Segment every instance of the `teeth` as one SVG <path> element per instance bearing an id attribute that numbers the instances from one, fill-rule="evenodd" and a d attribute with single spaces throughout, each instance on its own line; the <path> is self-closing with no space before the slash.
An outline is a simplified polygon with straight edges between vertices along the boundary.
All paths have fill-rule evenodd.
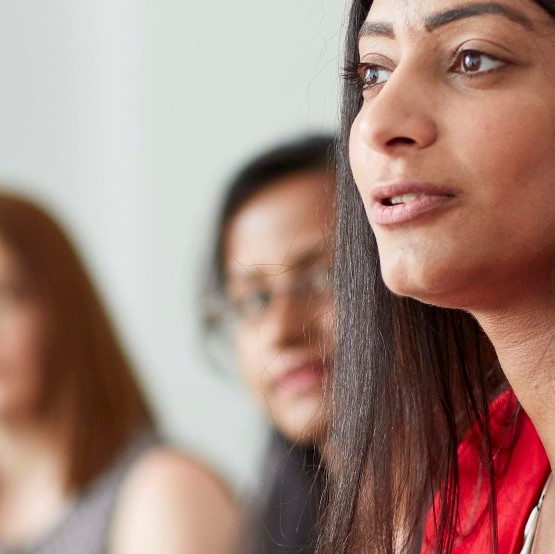
<path id="1" fill-rule="evenodd" d="M 395 205 L 407 203 L 414 201 L 417 197 L 417 194 L 413 193 L 411 194 L 406 194 L 393 197 L 390 198 L 389 204 L 391 205 Z"/>

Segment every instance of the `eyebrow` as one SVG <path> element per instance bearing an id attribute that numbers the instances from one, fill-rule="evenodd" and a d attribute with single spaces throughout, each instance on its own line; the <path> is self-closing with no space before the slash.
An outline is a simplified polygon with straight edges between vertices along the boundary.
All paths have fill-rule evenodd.
<path id="1" fill-rule="evenodd" d="M 464 19 L 484 15 L 501 15 L 512 21 L 517 23 L 528 29 L 532 29 L 533 25 L 530 19 L 516 9 L 507 7 L 497 3 L 481 3 L 472 5 L 456 7 L 445 11 L 439 12 L 425 18 L 424 22 L 426 30 L 432 31 L 450 23 Z M 395 38 L 395 32 L 392 24 L 385 22 L 373 22 L 365 21 L 360 29 L 358 38 L 375 37 Z"/>
<path id="2" fill-rule="evenodd" d="M 517 23 L 528 29 L 532 29 L 533 25 L 530 19 L 517 10 L 497 3 L 483 3 L 471 5 L 456 7 L 452 9 L 437 13 L 425 18 L 425 26 L 427 30 L 431 31 L 450 23 L 467 18 L 484 15 L 501 15 L 512 21 Z"/>
<path id="3" fill-rule="evenodd" d="M 382 37 L 394 39 L 395 35 L 393 25 L 389 23 L 375 22 L 371 22 L 365 21 L 361 27 L 359 34 L 359 39 L 366 37 Z"/>
<path id="4" fill-rule="evenodd" d="M 287 262 L 278 263 L 256 264 L 240 264 L 244 271 L 236 271 L 227 272 L 224 279 L 229 282 L 235 280 L 256 282 L 268 278 L 276 278 L 273 274 L 267 275 L 260 271 L 264 268 L 279 268 L 283 269 L 278 274 L 284 273 L 293 270 L 306 268 L 317 264 L 329 251 L 325 244 L 311 247 L 295 255 L 293 259 Z"/>

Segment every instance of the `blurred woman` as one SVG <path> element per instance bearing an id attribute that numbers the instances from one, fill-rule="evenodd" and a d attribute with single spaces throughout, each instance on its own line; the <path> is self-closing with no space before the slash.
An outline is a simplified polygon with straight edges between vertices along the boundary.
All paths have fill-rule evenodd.
<path id="1" fill-rule="evenodd" d="M 218 223 L 213 268 L 213 300 L 220 309 L 208 314 L 207 323 L 212 331 L 227 325 L 226 331 L 232 335 L 241 375 L 275 426 L 271 445 L 265 461 L 262 492 L 254 510 L 251 551 L 257 553 L 313 552 L 315 547 L 316 519 L 321 493 L 320 452 L 326 428 L 325 411 L 322 404 L 323 381 L 330 368 L 330 344 L 331 301 L 328 285 L 330 254 L 326 227 L 329 223 L 334 187 L 330 167 L 333 139 L 327 136 L 314 136 L 282 144 L 250 161 L 238 172 L 227 190 Z"/>
<path id="2" fill-rule="evenodd" d="M 229 551 L 233 540 L 235 519 L 233 502 L 217 479 L 197 463 L 160 443 L 151 411 L 81 261 L 61 228 L 43 209 L 23 198 L 1 191 L 0 196 L 0 553 L 5 554 L 89 554 L 216 553 Z"/>

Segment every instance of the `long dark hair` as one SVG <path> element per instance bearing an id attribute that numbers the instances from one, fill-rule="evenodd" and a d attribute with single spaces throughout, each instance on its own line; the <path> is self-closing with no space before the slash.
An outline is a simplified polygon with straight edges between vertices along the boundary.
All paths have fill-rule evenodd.
<path id="1" fill-rule="evenodd" d="M 459 473 L 457 450 L 462 434 L 476 421 L 482 438 L 479 452 L 489 487 L 489 519 L 493 550 L 497 553 L 497 523 L 491 441 L 487 408 L 493 394 L 505 385 L 504 378 L 495 367 L 493 349 L 473 317 L 461 311 L 438 308 L 392 294 L 383 283 L 375 238 L 371 229 L 348 163 L 348 139 L 351 126 L 361 107 L 360 88 L 346 80 L 343 86 L 341 124 L 338 151 L 337 227 L 335 266 L 336 337 L 331 403 L 332 416 L 326 453 L 329 476 L 326 508 L 319 544 L 319 554 L 367 553 L 386 554 L 410 551 L 418 541 L 423 517 L 436 497 L 439 501 L 436 515 L 436 554 L 451 553 L 457 530 L 459 494 Z M 352 0 L 347 29 L 345 56 L 348 64 L 358 63 L 358 32 L 372 4 L 372 0 Z M 535 0 L 538 4 L 555 16 L 555 1 Z"/>
<path id="2" fill-rule="evenodd" d="M 67 444 L 68 460 L 66 487 L 71 492 L 83 490 L 109 466 L 135 436 L 139 432 L 154 428 L 154 420 L 146 400 L 95 289 L 77 252 L 62 228 L 48 212 L 33 201 L 6 191 L 0 191 L 0 239 L 5 242 L 19 263 L 28 284 L 36 293 L 47 313 L 47 338 L 45 346 L 45 378 L 40 403 L 41 414 L 62 429 Z"/>

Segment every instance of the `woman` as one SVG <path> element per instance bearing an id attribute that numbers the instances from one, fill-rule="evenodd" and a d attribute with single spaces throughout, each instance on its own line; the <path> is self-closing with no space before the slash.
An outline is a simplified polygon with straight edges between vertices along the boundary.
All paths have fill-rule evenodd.
<path id="1" fill-rule="evenodd" d="M 159 442 L 153 416 L 84 268 L 62 229 L 43 209 L 23 198 L 1 191 L 0 204 L 0 552 L 33 554 L 168 553 L 230 552 L 235 519 L 233 504 L 220 484 L 208 471 L 182 454 L 170 449 Z"/>
<path id="2" fill-rule="evenodd" d="M 219 306 L 218 311 L 209 313 L 206 321 L 209 331 L 224 331 L 232 336 L 240 372 L 252 392 L 270 417 L 275 428 L 264 466 L 265 470 L 251 523 L 249 551 L 256 553 L 315 552 L 316 516 L 320 500 L 319 448 L 323 441 L 326 423 L 322 402 L 322 381 L 329 367 L 330 299 L 328 292 L 329 252 L 325 228 L 331 209 L 329 158 L 333 143 L 332 137 L 316 136 L 287 142 L 259 155 L 239 171 L 228 188 L 219 217 L 213 265 L 213 290 L 209 298 Z"/>
<path id="3" fill-rule="evenodd" d="M 541 552 L 554 550 L 555 488 L 547 486 L 551 460 L 555 460 L 553 402 L 553 271 L 555 232 L 552 204 L 555 169 L 555 2 L 548 0 L 407 0 L 355 0 L 351 7 L 347 43 L 347 80 L 344 92 L 338 216 L 336 371 L 334 375 L 334 420 L 328 445 L 333 482 L 320 552 L 480 552 Z M 491 367 L 490 347 L 482 329 L 495 348 L 504 376 L 500 383 Z M 537 517 L 542 491 L 547 491 L 537 524 Z"/>

